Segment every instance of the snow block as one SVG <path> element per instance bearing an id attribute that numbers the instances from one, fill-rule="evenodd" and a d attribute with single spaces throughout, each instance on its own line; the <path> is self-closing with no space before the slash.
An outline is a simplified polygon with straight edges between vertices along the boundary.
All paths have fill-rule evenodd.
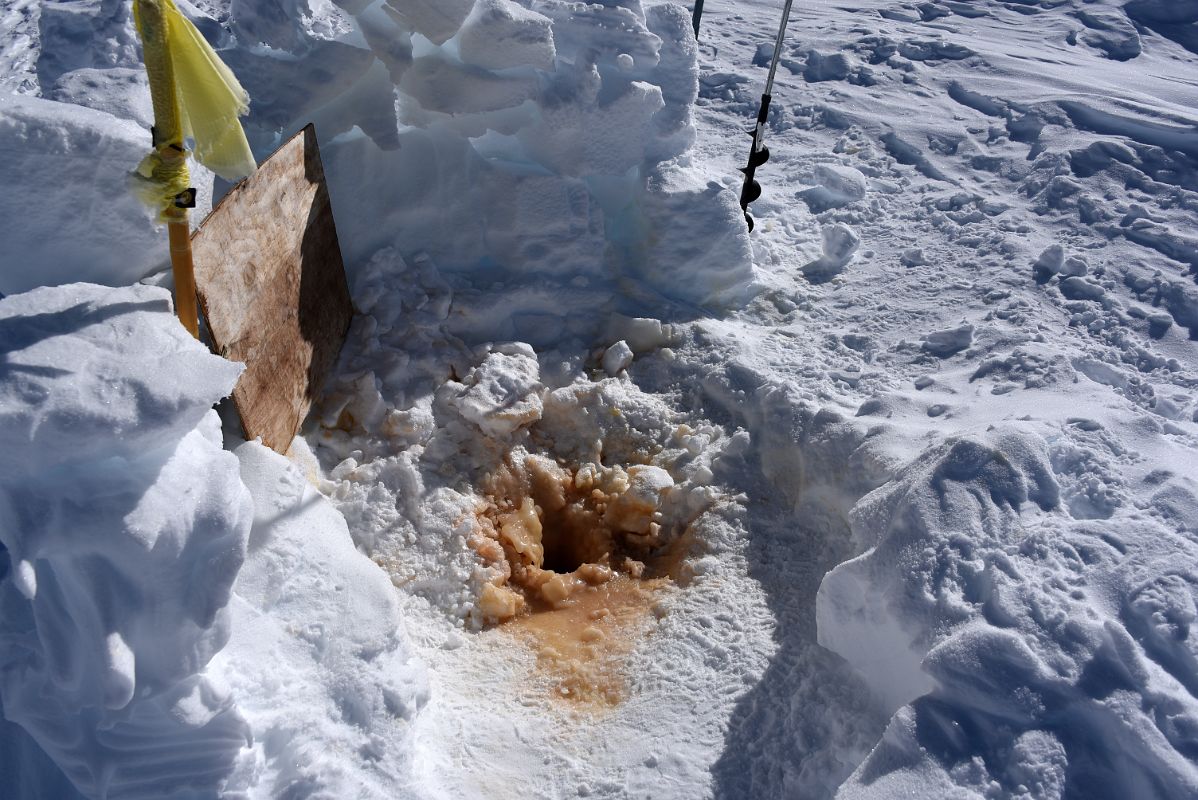
<path id="1" fill-rule="evenodd" d="M 647 28 L 645 12 L 639 1 L 579 4 L 554 0 L 532 0 L 530 7 L 553 20 L 556 51 L 559 58 L 574 64 L 600 64 L 614 66 L 620 55 L 631 55 L 636 69 L 647 70 L 654 68 L 658 62 L 661 39 Z"/>
<path id="2" fill-rule="evenodd" d="M 0 257 L 0 294 L 15 294 L 40 286 L 83 281 L 112 285 L 130 284 L 167 263 L 166 233 L 154 224 L 152 216 L 129 191 L 129 175 L 150 148 L 149 132 L 134 123 L 97 110 L 25 96 L 1 94 L 0 107 L 0 187 L 36 187 L 36 191 L 6 189 L 0 196 L 0 240 L 5 244 Z M 197 188 L 210 197 L 211 174 L 201 170 L 193 174 Z M 207 211 L 206 206 L 194 212 L 200 217 Z"/>
<path id="3" fill-rule="evenodd" d="M 232 32 L 248 47 L 256 47 L 264 44 L 275 50 L 293 50 L 302 48 L 311 38 L 305 24 L 314 16 L 309 9 L 308 0 L 230 0 L 229 10 Z"/>
<path id="4" fill-rule="evenodd" d="M 493 70 L 521 67 L 531 67 L 543 70 L 553 70 L 556 53 L 553 42 L 552 21 L 543 15 L 524 8 L 510 0 L 478 0 L 470 14 L 463 23 L 459 35 L 459 51 L 463 61 L 469 64 Z"/>
<path id="5" fill-rule="evenodd" d="M 556 173 L 569 176 L 596 175 L 622 175 L 645 161 L 647 145 L 652 136 L 652 119 L 665 105 L 659 86 L 638 81 L 632 83 L 618 96 L 606 101 L 566 103 L 542 107 L 540 123 L 520 131 L 520 138 L 529 152 L 534 154 L 537 161 Z"/>
<path id="6" fill-rule="evenodd" d="M 415 59 L 400 81 L 400 89 L 418 102 L 422 108 L 447 114 L 474 114 L 510 108 L 536 96 L 539 86 L 536 77 L 525 75 L 500 75 L 436 56 L 428 56 Z"/>
<path id="7" fill-rule="evenodd" d="M 389 136 L 394 137 L 395 115 L 391 100 L 394 88 L 388 79 L 389 73 L 385 67 L 376 64 L 372 51 L 334 41 L 317 41 L 306 47 L 294 58 L 282 59 L 254 49 L 234 49 L 221 52 L 221 57 L 237 75 L 252 99 L 247 125 L 247 136 L 257 127 L 269 129 L 272 138 L 280 130 L 296 130 L 313 121 L 324 136 L 332 137 L 357 125 L 367 134 L 383 138 L 382 127 L 390 127 Z M 369 79 L 375 65 L 382 76 L 382 87 Z"/>
<path id="8" fill-rule="evenodd" d="M 403 27 L 422 35 L 439 46 L 455 35 L 471 11 L 475 0 L 386 0 L 385 8 Z"/>
<path id="9" fill-rule="evenodd" d="M 426 251 L 440 263 L 475 266 L 485 255 L 484 236 L 485 210 L 476 188 L 490 169 L 471 149 L 469 142 L 459 137 L 437 136 L 416 128 L 399 135 L 400 148 L 384 151 L 366 136 L 346 136 L 330 142 L 322 138 L 321 147 L 338 233 L 352 286 L 355 272 L 379 249 L 393 243 L 404 252 Z"/>
<path id="10" fill-rule="evenodd" d="M 865 197 L 867 189 L 866 177 L 856 168 L 826 164 L 822 164 L 815 167 L 814 180 L 816 186 L 800 193 L 799 197 L 806 203 L 813 213 L 819 213 L 851 204 Z"/>
<path id="11" fill-rule="evenodd" d="M 695 135 L 692 120 L 692 109 L 698 94 L 699 81 L 697 56 L 698 46 L 694 37 L 690 13 L 679 5 L 668 3 L 652 7 L 646 11 L 646 24 L 650 31 L 661 39 L 658 65 L 652 72 L 652 80 L 660 86 L 665 106 L 653 117 L 656 141 L 647 154 L 651 160 L 664 161 L 684 153 L 691 145 Z"/>
<path id="12" fill-rule="evenodd" d="M 481 362 L 464 377 L 460 383 L 450 381 L 446 384 L 447 400 L 463 417 L 477 425 L 484 434 L 494 437 L 509 437 L 518 429 L 539 420 L 543 410 L 542 394 L 545 388 L 540 381 L 539 364 L 531 347 L 523 343 L 511 343 L 487 347 Z"/>
<path id="13" fill-rule="evenodd" d="M 5 456 L 0 491 L 0 557 L 11 566 L 0 580 L 0 693 L 5 715 L 33 737 L 83 794 L 93 797 L 155 798 L 181 791 L 215 797 L 248 739 L 248 729 L 230 697 L 205 677 L 204 667 L 229 636 L 226 606 L 243 559 L 251 520 L 250 496 L 240 481 L 235 458 L 222 450 L 220 424 L 210 406 L 230 391 L 241 369 L 208 353 L 172 316 L 166 291 L 149 286 L 119 289 L 74 285 L 0 299 L 0 428 Z"/>
<path id="14" fill-rule="evenodd" d="M 644 280 L 664 295 L 686 302 L 724 306 L 745 302 L 753 293 L 752 250 L 737 195 L 717 183 L 708 181 L 702 173 L 669 164 L 651 173 L 642 206 L 645 223 L 653 233 L 645 248 L 630 267 L 630 273 Z"/>
<path id="15" fill-rule="evenodd" d="M 501 263 L 518 266 L 525 272 L 552 275 L 602 274 L 606 247 L 602 212 L 583 180 L 541 175 L 516 175 L 495 171 L 489 177 L 485 188 L 489 201 L 484 203 L 486 242 L 493 257 Z"/>

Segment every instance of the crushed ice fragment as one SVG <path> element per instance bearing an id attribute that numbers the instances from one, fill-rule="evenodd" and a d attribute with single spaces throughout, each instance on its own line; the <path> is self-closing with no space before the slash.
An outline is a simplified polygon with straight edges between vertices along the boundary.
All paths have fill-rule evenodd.
<path id="1" fill-rule="evenodd" d="M 633 351 L 625 341 L 621 340 L 610 346 L 605 352 L 602 359 L 602 365 L 605 372 L 610 376 L 614 377 L 629 367 L 633 360 Z"/>

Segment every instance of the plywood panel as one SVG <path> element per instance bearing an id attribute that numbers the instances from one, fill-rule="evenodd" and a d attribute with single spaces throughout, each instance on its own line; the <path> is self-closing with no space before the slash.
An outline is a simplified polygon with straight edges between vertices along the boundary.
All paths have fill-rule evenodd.
<path id="1" fill-rule="evenodd" d="M 260 436 L 265 445 L 285 453 L 336 361 L 353 313 L 313 125 L 308 126 L 287 142 L 260 166 L 256 173 L 229 191 L 192 238 L 199 302 L 218 353 L 247 367 L 232 396 L 249 440 Z"/>

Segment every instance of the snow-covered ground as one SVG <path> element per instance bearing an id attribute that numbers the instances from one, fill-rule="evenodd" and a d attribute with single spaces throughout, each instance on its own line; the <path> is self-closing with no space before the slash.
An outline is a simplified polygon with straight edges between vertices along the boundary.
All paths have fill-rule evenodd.
<path id="1" fill-rule="evenodd" d="M 1198 445 L 1198 2 L 1156 0 L 797 3 L 777 78 L 751 238 L 735 201 L 782 2 L 707 0 L 697 48 L 686 8 L 632 0 L 583 5 L 546 0 L 180 2 L 247 85 L 254 103 L 246 128 L 259 156 L 311 118 L 318 126 L 357 314 L 335 378 L 286 458 L 239 439 L 233 415 L 207 412 L 236 380 L 236 370 L 193 344 L 169 316 L 163 290 L 129 284 L 162 264 L 166 244 L 124 190 L 151 121 L 126 5 L 106 0 L 52 4 L 0 1 L 0 293 L 0 543 L 0 781 L 16 797 L 507 797 L 714 798 L 869 797 L 1187 798 L 1198 792 Z"/>

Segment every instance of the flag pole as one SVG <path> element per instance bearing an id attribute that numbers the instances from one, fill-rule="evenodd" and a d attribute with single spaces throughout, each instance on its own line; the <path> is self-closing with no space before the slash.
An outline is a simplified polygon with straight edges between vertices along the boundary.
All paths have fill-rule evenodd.
<path id="1" fill-rule="evenodd" d="M 167 20 L 160 0 L 134 0 L 143 46 L 143 56 L 148 77 L 155 120 L 153 131 L 154 152 L 149 159 L 150 180 L 163 187 L 161 218 L 167 224 L 170 255 L 175 284 L 176 312 L 182 324 L 194 337 L 199 338 L 197 300 L 191 247 L 188 209 L 195 206 L 195 191 L 191 188 L 176 81 L 168 43 Z"/>

